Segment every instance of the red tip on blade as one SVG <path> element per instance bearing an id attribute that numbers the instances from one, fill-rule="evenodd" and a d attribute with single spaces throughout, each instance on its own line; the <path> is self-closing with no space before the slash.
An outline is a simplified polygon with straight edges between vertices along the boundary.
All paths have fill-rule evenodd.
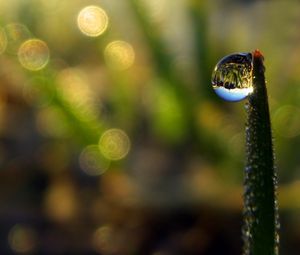
<path id="1" fill-rule="evenodd" d="M 260 50 L 256 49 L 255 51 L 254 49 L 253 56 L 256 58 L 260 58 L 264 59 L 263 55 Z"/>

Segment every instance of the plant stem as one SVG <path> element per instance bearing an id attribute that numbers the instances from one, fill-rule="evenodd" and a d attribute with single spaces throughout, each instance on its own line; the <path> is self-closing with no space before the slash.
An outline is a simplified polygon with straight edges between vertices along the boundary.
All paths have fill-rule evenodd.
<path id="1" fill-rule="evenodd" d="M 277 177 L 274 168 L 274 160 L 272 138 L 267 93 L 264 73 L 265 69 L 263 63 L 263 55 L 257 50 L 253 52 L 253 93 L 249 96 L 249 100 L 246 107 L 248 118 L 246 128 L 246 151 L 247 155 L 245 173 L 244 185 L 245 189 L 244 198 L 245 203 L 244 214 L 244 226 L 243 230 L 244 242 L 244 255 L 274 255 L 278 254 L 278 244 L 279 240 L 278 231 L 279 226 L 278 217 L 277 199 L 276 197 Z"/>

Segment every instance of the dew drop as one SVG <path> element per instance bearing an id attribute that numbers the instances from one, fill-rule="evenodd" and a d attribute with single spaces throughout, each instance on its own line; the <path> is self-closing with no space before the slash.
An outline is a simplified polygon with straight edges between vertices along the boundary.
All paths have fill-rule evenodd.
<path id="1" fill-rule="evenodd" d="M 230 101 L 234 102 L 239 101 L 244 99 L 253 92 L 252 79 L 252 71 L 253 67 L 252 62 L 252 53 L 236 53 L 224 57 L 216 65 L 212 75 L 212 85 L 217 95 L 226 101 Z"/>

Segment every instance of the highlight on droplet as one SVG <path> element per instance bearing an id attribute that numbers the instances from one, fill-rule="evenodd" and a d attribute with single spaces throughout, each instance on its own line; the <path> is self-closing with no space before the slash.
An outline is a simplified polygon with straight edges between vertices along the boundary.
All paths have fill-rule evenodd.
<path id="1" fill-rule="evenodd" d="M 77 19 L 77 23 L 78 27 L 82 33 L 88 36 L 92 37 L 96 37 L 104 33 L 106 30 L 108 26 L 109 21 L 108 16 L 105 11 L 101 8 L 97 6 L 91 5 L 93 6 L 88 6 L 82 9 L 79 13 Z"/>
<path id="2" fill-rule="evenodd" d="M 124 41 L 117 40 L 110 43 L 106 46 L 104 53 L 105 60 L 107 65 L 111 68 L 115 70 L 125 70 L 132 66 L 135 60 L 135 53 L 133 47 L 128 43 Z"/>
<path id="3" fill-rule="evenodd" d="M 29 70 L 33 71 L 37 71 L 43 69 L 47 64 L 49 60 L 50 55 L 48 46 L 45 42 L 39 39 L 29 39 L 22 43 L 19 49 L 18 54 L 19 61 L 23 67 Z"/>
<path id="4" fill-rule="evenodd" d="M 17 253 L 24 253 L 22 254 L 34 253 L 37 243 L 37 235 L 35 231 L 31 227 L 19 224 L 15 224 L 10 230 L 8 236 L 8 242 L 12 250 Z"/>
<path id="5" fill-rule="evenodd" d="M 1 54 L 6 50 L 7 44 L 7 37 L 4 29 L 0 27 L 0 54 Z"/>
<path id="6" fill-rule="evenodd" d="M 130 140 L 128 136 L 123 130 L 114 128 L 106 131 L 101 135 L 99 142 L 99 146 L 100 150 L 104 157 L 105 157 L 110 160 L 119 160 L 125 157 L 128 153 L 130 149 Z"/>
<path id="7" fill-rule="evenodd" d="M 87 174 L 91 176 L 95 176 L 103 174 L 108 168 L 110 164 L 110 161 L 102 155 L 100 151 L 99 146 L 95 145 L 90 145 L 86 147 L 85 147 L 80 154 L 79 159 L 79 163 L 82 170 Z"/>

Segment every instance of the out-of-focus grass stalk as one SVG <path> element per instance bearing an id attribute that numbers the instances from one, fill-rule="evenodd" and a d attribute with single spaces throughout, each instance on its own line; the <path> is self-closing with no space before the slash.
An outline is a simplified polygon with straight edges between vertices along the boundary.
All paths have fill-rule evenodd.
<path id="1" fill-rule="evenodd" d="M 160 36 L 159 29 L 153 26 L 149 20 L 146 9 L 142 2 L 137 0 L 130 0 L 138 22 L 147 40 L 148 45 L 154 58 L 154 63 L 156 71 L 159 75 L 172 83 L 171 85 L 180 98 L 188 98 L 185 103 L 187 104 L 196 98 L 191 98 L 191 96 L 188 92 L 183 80 L 174 72 L 173 65 L 174 67 L 172 58 L 167 49 Z"/>
<path id="2" fill-rule="evenodd" d="M 188 12 L 190 15 L 192 25 L 191 28 L 194 33 L 193 39 L 194 38 L 195 51 L 196 55 L 195 59 L 197 64 L 197 77 L 200 84 L 209 84 L 211 79 L 210 72 L 211 66 L 209 62 L 210 58 L 210 50 L 211 48 L 209 44 L 208 37 L 208 32 L 207 30 L 208 26 L 207 22 L 208 10 L 208 2 L 204 1 L 190 0 L 188 3 Z M 208 93 L 211 93 L 211 90 L 209 86 L 202 86 L 199 89 L 200 94 L 199 97 L 204 98 L 208 96 Z"/>
<path id="3" fill-rule="evenodd" d="M 168 82 L 166 84 L 168 89 L 174 91 L 185 115 L 184 121 L 186 121 L 186 125 L 189 129 L 187 132 L 188 136 L 187 141 L 200 150 L 209 157 L 213 155 L 215 162 L 219 161 L 220 163 L 225 158 L 230 158 L 232 154 L 225 148 L 225 144 L 202 125 L 196 118 L 195 106 L 197 106 L 199 98 L 206 98 L 189 89 L 183 78 L 178 75 L 172 64 L 172 56 L 168 52 L 164 43 L 162 40 L 158 29 L 152 25 L 147 15 L 146 9 L 142 2 L 137 0 L 130 0 L 130 1 L 138 22 L 144 35 L 153 56 L 155 69 L 160 77 Z M 209 87 L 210 81 L 208 77 L 209 72 L 206 59 L 208 58 L 204 57 L 201 62 L 200 70 L 202 66 L 206 66 L 201 72 L 203 79 L 199 80 L 200 86 L 205 86 Z M 194 14 L 194 26 L 200 19 L 202 23 L 205 17 L 199 17 L 203 13 L 195 11 Z M 200 40 L 206 41 L 204 32 L 196 29 L 194 33 L 202 33 L 194 35 Z M 203 49 L 198 49 L 198 55 L 203 57 L 207 49 L 203 48 L 208 45 L 198 45 Z M 202 6 L 195 5 L 189 8 L 202 8 Z M 201 149 L 205 146 L 205 150 Z"/>
<path id="4" fill-rule="evenodd" d="M 83 121 L 78 118 L 75 110 L 70 108 L 70 106 L 59 93 L 56 89 L 58 85 L 55 79 L 55 74 L 52 72 L 50 67 L 46 68 L 48 69 L 35 73 L 31 72 L 27 72 L 31 79 L 36 76 L 38 77 L 43 76 L 47 81 L 47 89 L 44 93 L 48 93 L 52 96 L 51 105 L 58 106 L 63 112 L 68 121 L 68 123 L 72 129 L 78 142 L 83 145 L 94 144 L 98 142 L 101 133 L 104 129 L 105 125 L 100 119 L 96 119 L 87 121 Z"/>

